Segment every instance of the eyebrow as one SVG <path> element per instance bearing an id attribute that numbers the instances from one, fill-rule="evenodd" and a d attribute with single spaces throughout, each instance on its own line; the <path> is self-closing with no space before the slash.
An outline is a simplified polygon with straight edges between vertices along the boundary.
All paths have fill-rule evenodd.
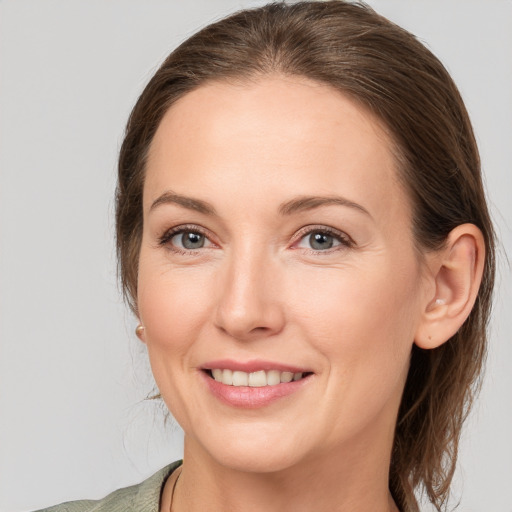
<path id="1" fill-rule="evenodd" d="M 156 199 L 152 204 L 149 211 L 153 210 L 157 207 L 164 204 L 175 204 L 183 207 L 187 209 L 193 210 L 203 214 L 212 216 L 217 214 L 212 205 L 205 201 L 178 194 L 171 191 L 167 191 Z"/>
<path id="2" fill-rule="evenodd" d="M 323 206 L 335 205 L 352 208 L 360 211 L 371 217 L 371 214 L 361 205 L 343 197 L 339 196 L 303 196 L 293 199 L 282 204 L 278 210 L 281 215 L 291 215 L 298 212 L 310 210 Z M 161 205 L 168 204 L 175 204 L 184 208 L 196 211 L 206 215 L 213 216 L 217 214 L 215 208 L 208 202 L 179 194 L 172 191 L 167 191 L 157 198 L 151 205 L 150 212 Z"/>
<path id="3" fill-rule="evenodd" d="M 281 205 L 278 211 L 283 215 L 288 215 L 302 211 L 314 209 L 322 206 L 335 205 L 349 207 L 360 211 L 371 217 L 372 217 L 368 210 L 367 210 L 361 205 L 343 197 L 339 196 L 303 196 L 292 200 L 291 200 Z"/>

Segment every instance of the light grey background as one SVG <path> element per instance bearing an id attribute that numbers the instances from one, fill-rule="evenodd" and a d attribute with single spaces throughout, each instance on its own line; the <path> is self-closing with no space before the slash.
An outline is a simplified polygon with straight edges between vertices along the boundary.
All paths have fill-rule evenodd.
<path id="1" fill-rule="evenodd" d="M 213 0 L 0 0 L 0 505 L 0 512 L 21 512 L 72 499 L 101 497 L 115 488 L 137 482 L 182 454 L 180 429 L 163 421 L 158 404 L 142 400 L 153 386 L 144 350 L 132 333 L 136 323 L 122 304 L 116 282 L 113 231 L 113 198 L 116 158 L 128 112 L 154 70 L 172 48 L 198 28 L 241 7 L 263 4 L 259 1 Z M 371 6 L 413 32 L 443 60 L 459 85 L 473 120 L 480 147 L 489 195 L 502 246 L 500 270 L 487 375 L 483 391 L 463 438 L 460 466 L 454 485 L 454 505 L 459 498 L 461 512 L 512 512 L 512 279 L 503 252 L 512 253 L 512 172 L 512 2 L 508 0 L 372 0 Z"/>

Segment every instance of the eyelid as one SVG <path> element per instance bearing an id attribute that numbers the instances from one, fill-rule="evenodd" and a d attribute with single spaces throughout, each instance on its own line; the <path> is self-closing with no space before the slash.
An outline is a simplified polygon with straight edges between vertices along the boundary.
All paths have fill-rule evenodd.
<path id="1" fill-rule="evenodd" d="M 315 232 L 324 233 L 334 237 L 340 242 L 340 245 L 330 249 L 319 251 L 321 250 L 309 249 L 313 253 L 328 253 L 341 246 L 345 248 L 357 245 L 347 233 L 325 225 L 318 224 L 305 226 L 300 229 L 293 235 L 292 240 L 291 248 L 297 249 L 296 245 L 305 237 Z M 171 239 L 178 234 L 186 232 L 195 232 L 203 235 L 214 247 L 219 245 L 212 240 L 212 235 L 208 230 L 197 224 L 181 224 L 167 229 L 162 235 L 158 237 L 158 246 L 167 246 Z M 198 249 L 183 249 L 173 246 L 171 249 L 176 252 L 188 252 L 195 253 L 201 249 L 210 248 L 211 246 Z"/>
<path id="2" fill-rule="evenodd" d="M 324 225 L 310 225 L 302 228 L 293 236 L 292 246 L 296 246 L 304 237 L 311 234 L 315 232 L 324 233 L 334 237 L 342 243 L 340 245 L 344 247 L 352 247 L 356 245 L 354 241 L 347 233 L 331 227 Z M 323 252 L 328 254 L 329 250 L 322 251 L 311 249 L 312 252 L 317 253 Z"/>
<path id="3" fill-rule="evenodd" d="M 158 238 L 158 246 L 165 246 L 169 243 L 172 238 L 178 234 L 186 232 L 193 232 L 198 233 L 204 236 L 213 245 L 217 245 L 212 239 L 212 237 L 209 231 L 196 224 L 181 224 L 168 229 L 160 236 Z M 177 247 L 173 247 L 173 250 L 180 251 L 184 251 Z M 200 249 L 186 249 L 186 251 L 197 251 Z"/>

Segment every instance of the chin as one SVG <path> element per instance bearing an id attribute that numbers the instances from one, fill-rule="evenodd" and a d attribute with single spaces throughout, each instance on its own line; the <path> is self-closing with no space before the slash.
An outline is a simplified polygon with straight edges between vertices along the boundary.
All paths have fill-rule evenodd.
<path id="1" fill-rule="evenodd" d="M 228 432 L 224 435 L 218 431 L 216 436 L 198 440 L 201 447 L 214 462 L 226 468 L 241 472 L 262 473 L 271 473 L 285 470 L 296 465 L 307 456 L 308 450 L 303 442 L 295 442 L 294 437 L 281 428 L 279 432 L 269 432 L 263 433 L 264 428 L 247 429 L 238 428 L 235 436 Z M 190 443 L 186 434 L 185 439 L 185 446 Z"/>
<path id="2" fill-rule="evenodd" d="M 282 453 L 281 450 L 263 450 L 259 447 L 249 447 L 245 444 L 245 449 L 235 450 L 226 450 L 221 453 L 211 453 L 210 456 L 214 457 L 216 462 L 224 467 L 238 472 L 251 473 L 275 473 L 284 471 L 298 464 L 301 458 L 298 454 L 290 454 Z"/>

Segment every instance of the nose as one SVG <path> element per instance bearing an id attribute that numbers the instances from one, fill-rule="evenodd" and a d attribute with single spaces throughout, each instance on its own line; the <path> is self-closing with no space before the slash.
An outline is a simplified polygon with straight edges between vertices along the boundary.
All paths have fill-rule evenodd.
<path id="1" fill-rule="evenodd" d="M 284 308 L 280 298 L 281 292 L 278 266 L 261 255 L 249 254 L 234 255 L 226 266 L 218 283 L 218 297 L 215 321 L 217 328 L 239 341 L 246 341 L 271 336 L 277 334 L 283 329 L 285 322 Z"/>

